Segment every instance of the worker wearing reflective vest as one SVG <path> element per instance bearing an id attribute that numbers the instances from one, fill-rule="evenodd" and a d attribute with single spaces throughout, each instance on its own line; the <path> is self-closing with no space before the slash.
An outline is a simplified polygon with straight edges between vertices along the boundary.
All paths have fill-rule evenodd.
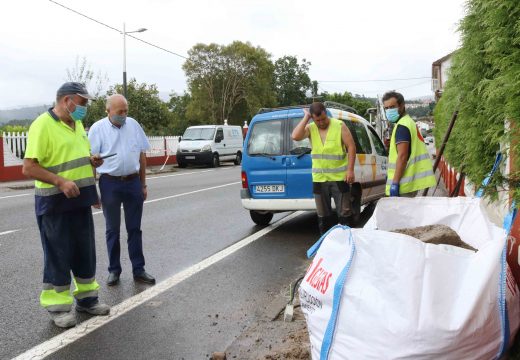
<path id="1" fill-rule="evenodd" d="M 299 141 L 310 137 L 311 145 L 313 192 L 316 204 L 320 234 L 324 234 L 333 224 L 333 217 L 331 199 L 334 198 L 339 223 L 345 225 L 351 213 L 350 185 L 355 181 L 354 168 L 356 156 L 356 147 L 351 133 L 342 121 L 328 117 L 325 106 L 318 101 L 310 105 L 309 110 L 303 109 L 304 117 L 292 132 L 292 140 Z M 307 123 L 312 116 L 313 122 Z"/>
<path id="2" fill-rule="evenodd" d="M 23 173 L 27 176 L 35 179 L 35 210 L 44 254 L 43 287 L 40 297 L 40 304 L 47 310 L 55 324 L 60 327 L 70 327 L 76 325 L 76 316 L 71 311 L 74 297 L 76 301 L 76 310 L 96 315 L 107 315 L 111 309 L 98 301 L 99 284 L 95 281 L 96 260 L 93 217 L 91 207 L 99 203 L 92 167 L 100 166 L 103 162 L 98 156 L 91 156 L 89 142 L 81 121 L 86 114 L 88 99 L 92 98 L 82 83 L 70 82 L 64 84 L 58 89 L 55 107 L 42 114 L 31 124 L 23 166 Z M 75 284 L 71 290 L 71 282 Z"/>
<path id="3" fill-rule="evenodd" d="M 389 121 L 395 124 L 392 133 L 389 151 L 388 167 L 386 189 L 386 195 L 393 196 L 415 197 L 419 190 L 425 189 L 435 185 L 436 183 L 431 160 L 423 138 L 413 119 L 406 113 L 404 98 L 402 94 L 392 91 L 383 95 L 383 102 L 386 116 Z"/>

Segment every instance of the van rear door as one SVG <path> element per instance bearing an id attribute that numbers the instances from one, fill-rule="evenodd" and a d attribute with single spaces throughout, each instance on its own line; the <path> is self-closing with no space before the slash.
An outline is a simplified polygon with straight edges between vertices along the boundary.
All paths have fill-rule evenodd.
<path id="1" fill-rule="evenodd" d="M 248 140 L 246 148 L 246 156 L 244 156 L 242 167 L 246 172 L 249 186 L 249 190 L 253 198 L 264 199 L 278 199 L 287 198 L 286 193 L 287 189 L 286 182 L 286 169 L 283 143 L 285 131 L 287 115 L 287 111 L 278 111 L 275 116 L 270 116 L 253 123 L 249 131 Z"/>

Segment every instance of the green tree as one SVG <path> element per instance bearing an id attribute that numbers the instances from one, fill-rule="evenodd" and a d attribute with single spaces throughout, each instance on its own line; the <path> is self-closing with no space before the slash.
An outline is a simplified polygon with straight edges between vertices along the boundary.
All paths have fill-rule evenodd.
<path id="1" fill-rule="evenodd" d="M 66 81 L 80 82 L 86 86 L 90 94 L 91 94 L 97 99 L 90 103 L 83 123 L 86 128 L 90 127 L 94 122 L 106 116 L 105 107 L 104 96 L 102 95 L 108 83 L 108 76 L 100 71 L 96 74 L 94 72 L 85 57 L 76 56 L 74 67 L 66 70 L 67 75 L 66 77 Z"/>
<path id="2" fill-rule="evenodd" d="M 259 47 L 254 47 L 249 43 L 235 41 L 229 45 L 207 44 L 198 44 L 188 51 L 189 58 L 183 65 L 192 99 L 187 108 L 187 114 L 192 119 L 198 118 L 207 123 L 222 124 L 226 118 L 231 123 L 237 123 L 250 116 L 260 107 L 273 105 L 275 101 L 272 87 L 273 67 L 269 54 L 263 49 Z M 237 111 L 240 107 L 243 111 Z"/>
<path id="3" fill-rule="evenodd" d="M 330 94 L 326 92 L 321 94 L 321 101 L 332 101 L 344 104 L 353 107 L 357 112 L 361 116 L 365 116 L 368 109 L 375 106 L 375 99 L 365 97 L 357 94 L 354 97 L 351 92 L 346 91 L 343 93 L 334 93 Z"/>
<path id="4" fill-rule="evenodd" d="M 276 92 L 278 104 L 280 106 L 285 106 L 302 104 L 306 104 L 306 92 L 312 89 L 312 84 L 308 73 L 311 63 L 303 59 L 300 65 L 296 56 L 285 56 L 276 60 L 274 67 L 274 84 Z"/>
<path id="5" fill-rule="evenodd" d="M 170 99 L 168 103 L 168 107 L 172 117 L 172 134 L 177 135 L 182 135 L 187 127 L 194 125 L 198 125 L 202 123 L 200 118 L 190 119 L 188 116 L 188 107 L 192 99 L 189 93 L 185 92 L 182 96 L 175 93 L 170 94 Z"/>
<path id="6" fill-rule="evenodd" d="M 171 135 L 174 127 L 173 118 L 172 114 L 168 108 L 168 104 L 162 101 L 159 96 L 159 92 L 155 84 L 138 83 L 133 77 L 127 85 L 127 99 L 129 107 L 129 116 L 137 120 L 141 125 L 147 135 Z M 99 98 L 93 103 L 89 109 L 93 113 L 96 111 L 103 112 L 103 116 L 99 116 L 94 120 L 98 120 L 106 116 L 106 100 L 108 96 L 123 93 L 122 84 L 117 84 L 110 87 L 105 96 Z"/>

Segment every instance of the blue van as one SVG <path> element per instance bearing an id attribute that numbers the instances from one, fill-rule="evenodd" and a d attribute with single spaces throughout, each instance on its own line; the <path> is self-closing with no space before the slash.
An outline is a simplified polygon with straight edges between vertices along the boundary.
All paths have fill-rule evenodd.
<path id="1" fill-rule="evenodd" d="M 305 106 L 268 109 L 262 109 L 252 118 L 244 144 L 242 162 L 242 180 L 241 199 L 243 207 L 250 211 L 251 218 L 257 225 L 267 225 L 272 219 L 274 213 L 279 212 L 316 209 L 312 189 L 311 158 L 311 147 L 310 140 L 294 141 L 291 137 L 292 130 L 303 118 Z M 356 144 L 355 183 L 351 186 L 352 204 L 354 216 L 359 216 L 361 205 L 376 201 L 383 196 L 385 192 L 387 161 L 387 152 L 381 140 L 372 126 L 353 109 L 344 105 L 325 101 L 328 116 L 345 122 L 353 136 Z"/>

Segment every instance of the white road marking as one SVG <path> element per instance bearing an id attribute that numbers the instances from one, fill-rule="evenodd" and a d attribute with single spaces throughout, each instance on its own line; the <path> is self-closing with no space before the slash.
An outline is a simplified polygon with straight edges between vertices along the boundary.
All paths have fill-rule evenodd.
<path id="1" fill-rule="evenodd" d="M 22 230 L 20 229 L 14 229 L 16 230 L 12 230 L 1 232 L 0 231 L 0 236 L 3 235 L 4 235 L 16 232 Z"/>
<path id="2" fill-rule="evenodd" d="M 232 167 L 221 167 L 217 169 L 204 170 L 200 171 L 187 172 L 183 173 L 166 175 L 162 175 L 150 177 L 147 177 L 147 180 L 159 179 L 160 178 L 173 177 L 187 175 L 198 174 L 208 172 L 220 171 L 232 169 L 234 168 L 234 166 Z"/>
<path id="3" fill-rule="evenodd" d="M 17 197 L 27 196 L 34 195 L 34 193 L 27 193 L 23 194 L 13 195 L 8 196 L 0 197 L 0 199 L 12 198 Z"/>
<path id="4" fill-rule="evenodd" d="M 170 177 L 182 176 L 187 175 L 198 174 L 202 173 L 209 172 L 217 171 L 217 169 L 212 169 L 210 170 L 204 170 L 200 171 L 188 172 L 176 174 L 165 175 L 155 176 L 151 176 L 147 177 L 147 180 L 151 180 Z M 18 197 L 35 195 L 33 194 L 35 193 L 26 193 L 22 194 L 12 195 L 0 197 L 0 200 L 3 199 Z M 226 170 L 233 169 L 233 167 L 222 167 L 224 168 L 219 168 L 219 170 Z"/>
<path id="5" fill-rule="evenodd" d="M 15 358 L 15 360 L 29 359 L 33 360 L 37 359 L 41 359 L 52 354 L 87 335 L 106 324 L 114 320 L 138 306 L 161 294 L 194 275 L 206 269 L 255 241 L 289 221 L 304 213 L 304 211 L 299 211 L 293 213 L 240 241 L 194 265 L 176 274 L 139 294 L 127 299 L 121 303 L 111 308 L 111 312 L 109 316 L 101 316 L 93 317 L 71 329 L 64 332 L 36 346 Z"/>
<path id="6" fill-rule="evenodd" d="M 165 200 L 174 198 L 193 194 L 205 191 L 207 191 L 232 185 L 240 184 L 242 182 L 240 181 L 238 182 L 234 182 L 216 186 L 211 187 L 192 191 L 180 194 L 173 195 L 161 198 L 154 199 L 145 201 L 144 204 L 146 204 Z M 101 214 L 103 210 L 99 211 L 93 212 L 93 215 Z"/>

